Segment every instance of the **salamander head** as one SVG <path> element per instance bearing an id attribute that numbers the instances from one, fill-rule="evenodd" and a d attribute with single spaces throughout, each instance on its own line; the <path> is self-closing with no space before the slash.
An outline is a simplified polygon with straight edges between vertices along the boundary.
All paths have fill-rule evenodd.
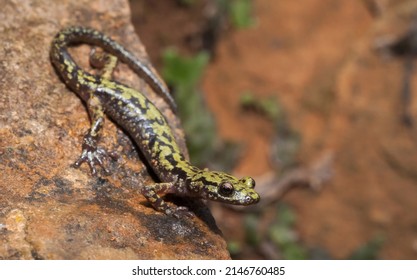
<path id="1" fill-rule="evenodd" d="M 254 190 L 255 182 L 251 177 L 244 177 L 240 179 L 237 178 L 222 172 L 208 171 L 200 171 L 193 179 L 191 188 L 196 192 L 198 192 L 201 198 L 230 204 L 241 205 L 248 205 L 256 203 L 260 200 L 259 194 Z"/>

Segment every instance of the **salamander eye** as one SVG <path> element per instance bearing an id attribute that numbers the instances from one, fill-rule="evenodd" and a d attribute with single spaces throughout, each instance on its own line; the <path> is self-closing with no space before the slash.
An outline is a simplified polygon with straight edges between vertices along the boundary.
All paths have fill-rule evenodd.
<path id="1" fill-rule="evenodd" d="M 256 184 L 254 179 L 250 177 L 249 176 L 249 180 L 247 181 L 251 182 L 248 184 L 252 187 L 250 188 L 255 188 L 255 186 Z"/>
<path id="2" fill-rule="evenodd" d="M 255 188 L 255 180 L 253 178 L 249 177 L 245 177 L 240 180 L 240 181 L 248 187 L 251 188 Z"/>
<path id="3" fill-rule="evenodd" d="M 222 196 L 229 196 L 234 192 L 234 188 L 232 184 L 228 182 L 224 182 L 220 185 L 219 192 Z"/>

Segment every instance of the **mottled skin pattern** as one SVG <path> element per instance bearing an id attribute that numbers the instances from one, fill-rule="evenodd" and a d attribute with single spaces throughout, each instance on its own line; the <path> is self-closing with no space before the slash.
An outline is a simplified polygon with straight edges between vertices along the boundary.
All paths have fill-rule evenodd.
<path id="1" fill-rule="evenodd" d="M 112 72 L 118 59 L 130 66 L 130 68 L 148 83 L 155 92 L 161 95 L 175 111 L 175 105 L 167 89 L 146 65 L 117 43 L 98 31 L 81 27 L 70 27 L 59 32 L 52 42 L 50 55 L 53 64 L 67 86 L 75 92 L 86 102 L 92 122 L 91 128 L 84 137 L 82 155 L 74 165 L 78 166 L 84 162 L 89 164 L 94 175 L 96 173 L 95 164 L 103 167 L 103 161 L 108 155 L 103 149 L 97 146 L 104 119 L 104 112 L 130 134 L 159 178 L 162 182 L 145 186 L 141 189 L 142 193 L 156 210 L 178 217 L 184 214 L 190 214 L 185 207 L 176 207 L 165 202 L 161 196 L 168 193 L 174 193 L 181 196 L 188 196 L 239 205 L 247 205 L 259 202 L 259 196 L 254 190 L 255 182 L 251 177 L 244 177 L 239 179 L 225 173 L 199 169 L 188 162 L 180 151 L 169 126 L 163 115 L 143 94 L 129 87 L 111 79 Z M 101 47 L 108 55 L 108 68 L 104 67 L 102 75 L 93 75 L 79 68 L 68 52 L 68 46 L 76 43 L 86 43 Z"/>

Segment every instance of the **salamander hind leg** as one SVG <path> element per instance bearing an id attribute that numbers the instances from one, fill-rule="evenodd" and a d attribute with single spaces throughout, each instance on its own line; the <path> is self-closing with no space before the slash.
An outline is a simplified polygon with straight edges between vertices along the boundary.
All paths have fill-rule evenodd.
<path id="1" fill-rule="evenodd" d="M 164 201 L 160 194 L 175 193 L 175 183 L 171 182 L 167 183 L 158 183 L 146 186 L 141 189 L 141 192 L 153 207 L 156 210 L 175 217 L 177 218 L 181 218 L 185 216 L 188 217 L 192 217 L 193 213 L 189 211 L 186 207 L 181 207 L 173 205 L 169 205 L 168 203 Z"/>
<path id="2" fill-rule="evenodd" d="M 93 67 L 101 70 L 100 75 L 102 77 L 105 79 L 111 80 L 113 75 L 113 73 L 117 65 L 118 61 L 117 57 L 109 54 L 102 51 L 96 51 L 98 50 L 94 47 L 93 47 L 90 52 L 90 58 L 89 56 L 90 65 Z"/>
<path id="3" fill-rule="evenodd" d="M 97 174 L 96 166 L 97 164 L 101 166 L 106 174 L 110 173 L 106 167 L 104 162 L 108 160 L 110 156 L 114 160 L 118 159 L 116 153 L 107 153 L 103 148 L 96 146 L 99 139 L 104 122 L 104 111 L 100 99 L 96 96 L 94 92 L 91 92 L 87 102 L 88 112 L 92 123 L 90 129 L 83 138 L 82 152 L 81 156 L 73 165 L 78 168 L 82 163 L 87 162 L 93 175 Z M 114 71 L 117 65 L 117 58 L 102 51 L 96 51 L 96 48 L 92 48 L 90 55 L 90 64 L 94 67 L 100 69 L 100 75 L 105 79 L 111 79 Z"/>

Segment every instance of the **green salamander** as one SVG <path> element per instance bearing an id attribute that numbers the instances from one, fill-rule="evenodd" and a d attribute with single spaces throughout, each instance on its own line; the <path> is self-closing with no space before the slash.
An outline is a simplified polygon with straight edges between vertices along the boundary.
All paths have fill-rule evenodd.
<path id="1" fill-rule="evenodd" d="M 141 93 L 132 88 L 111 79 L 111 74 L 95 75 L 88 73 L 79 67 L 68 52 L 68 46 L 73 44 L 84 43 L 100 47 L 107 53 L 125 63 L 170 104 L 171 108 L 175 111 L 175 105 L 167 88 L 156 76 L 145 63 L 141 62 L 131 53 L 110 38 L 95 30 L 82 27 L 70 27 L 59 32 L 53 40 L 50 54 L 53 65 L 67 86 L 79 95 L 81 99 L 85 101 L 92 121 L 91 127 L 84 137 L 82 148 L 82 154 L 75 164 L 76 167 L 85 162 L 89 164 L 93 174 L 97 173 L 94 165 L 98 165 L 105 169 L 103 161 L 109 155 L 97 145 L 104 120 L 104 113 L 127 131 L 137 144 L 141 151 L 161 182 L 145 186 L 141 189 L 142 193 L 156 210 L 178 217 L 191 214 L 185 207 L 179 207 L 166 203 L 162 198 L 163 194 L 173 193 L 180 196 L 194 197 L 238 205 L 246 205 L 257 203 L 260 198 L 258 194 L 254 189 L 255 181 L 250 177 L 237 178 L 222 172 L 202 170 L 192 165 L 180 151 L 169 126 L 165 118 L 157 108 Z"/>

